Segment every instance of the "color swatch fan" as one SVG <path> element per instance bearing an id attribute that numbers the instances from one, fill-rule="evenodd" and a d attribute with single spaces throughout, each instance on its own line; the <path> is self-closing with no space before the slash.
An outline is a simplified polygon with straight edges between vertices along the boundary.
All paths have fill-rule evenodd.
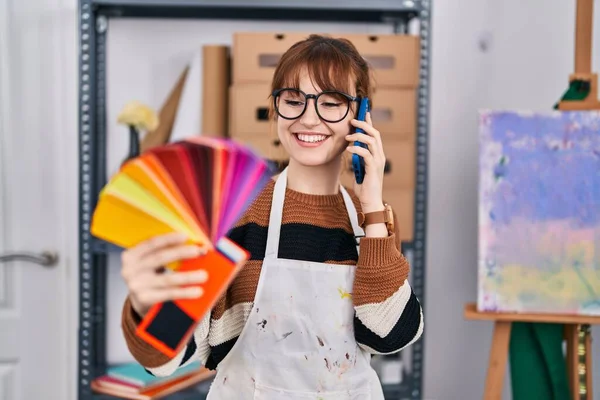
<path id="1" fill-rule="evenodd" d="M 245 146 L 234 141 L 218 138 L 195 137 L 153 148 L 134 159 L 127 161 L 102 190 L 92 219 L 91 232 L 94 236 L 123 248 L 129 248 L 158 235 L 183 231 L 189 238 L 189 242 L 208 248 L 208 253 L 197 258 L 167 265 L 167 272 L 205 269 L 208 273 L 208 281 L 202 285 L 203 295 L 197 299 L 187 299 L 157 304 L 146 314 L 136 333 L 144 340 L 168 356 L 173 357 L 178 353 L 197 324 L 210 310 L 249 256 L 248 252 L 227 238 L 226 234 L 235 224 L 264 187 L 274 172 L 262 157 Z"/>

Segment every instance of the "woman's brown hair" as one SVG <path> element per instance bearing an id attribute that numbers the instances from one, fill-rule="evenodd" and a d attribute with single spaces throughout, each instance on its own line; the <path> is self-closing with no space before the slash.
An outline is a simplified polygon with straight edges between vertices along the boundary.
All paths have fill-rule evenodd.
<path id="1" fill-rule="evenodd" d="M 342 38 L 335 38 L 323 35 L 311 34 L 305 39 L 294 44 L 282 55 L 275 70 L 270 91 L 286 87 L 298 89 L 301 71 L 305 68 L 314 84 L 322 90 L 336 90 L 360 97 L 371 97 L 371 87 L 369 66 L 353 44 L 349 40 Z M 275 117 L 272 101 L 269 108 L 270 116 Z"/>

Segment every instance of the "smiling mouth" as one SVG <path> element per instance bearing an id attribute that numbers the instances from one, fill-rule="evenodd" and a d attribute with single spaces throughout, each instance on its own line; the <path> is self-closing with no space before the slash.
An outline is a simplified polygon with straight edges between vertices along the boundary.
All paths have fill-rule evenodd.
<path id="1" fill-rule="evenodd" d="M 324 141 L 329 137 L 328 135 L 310 134 L 295 133 L 294 135 L 298 140 L 299 141 L 305 143 L 319 143 Z"/>

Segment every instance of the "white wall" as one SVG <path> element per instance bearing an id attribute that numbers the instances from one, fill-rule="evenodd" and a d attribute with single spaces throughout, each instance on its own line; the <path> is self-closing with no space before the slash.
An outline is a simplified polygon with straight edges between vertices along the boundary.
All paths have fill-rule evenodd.
<path id="1" fill-rule="evenodd" d="M 476 300 L 477 213 L 477 163 L 478 151 L 476 110 L 485 108 L 550 110 L 566 89 L 573 66 L 573 56 L 575 1 L 549 0 L 512 0 L 498 1 L 464 0 L 460 2 L 438 0 L 434 2 L 432 46 L 432 91 L 428 218 L 427 279 L 425 345 L 425 398 L 433 400 L 457 400 L 482 398 L 491 334 L 491 323 L 464 321 L 462 314 L 464 303 Z M 600 382 L 600 346 L 597 338 L 594 345 L 595 359 L 594 382 Z M 596 17 L 595 48 L 600 48 L 600 1 L 595 0 Z M 481 37 L 489 39 L 488 51 L 481 52 L 479 44 Z M 600 53 L 596 50 L 594 64 L 595 72 L 600 68 Z M 508 370 L 503 398 L 510 398 Z M 600 338 L 600 329 L 596 328 L 593 335 Z M 595 399 L 600 399 L 600 391 L 596 388 Z M 432 287 L 443 288 L 434 293 Z"/>
<path id="2" fill-rule="evenodd" d="M 478 399 L 482 397 L 487 357 L 486 350 L 490 344 L 491 332 L 489 324 L 465 322 L 462 315 L 464 304 L 476 300 L 477 236 L 477 118 L 476 111 L 482 104 L 486 79 L 484 68 L 486 55 L 478 50 L 478 36 L 487 30 L 487 2 L 479 0 L 463 0 L 459 5 L 450 1 L 435 1 L 432 16 L 432 61 L 429 157 L 429 182 L 425 330 L 425 372 L 424 393 L 426 399 L 447 400 Z"/>

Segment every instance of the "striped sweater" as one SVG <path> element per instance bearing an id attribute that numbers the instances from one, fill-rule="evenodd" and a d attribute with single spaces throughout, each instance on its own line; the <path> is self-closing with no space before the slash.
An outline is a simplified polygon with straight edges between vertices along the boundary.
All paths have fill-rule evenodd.
<path id="1" fill-rule="evenodd" d="M 398 232 L 384 238 L 361 238 L 359 254 L 356 248 L 356 242 L 341 192 L 333 195 L 310 195 L 287 188 L 280 235 L 279 258 L 322 262 L 343 265 L 357 265 L 352 297 L 355 309 L 354 332 L 358 345 L 370 354 L 388 354 L 398 352 L 418 339 L 422 335 L 424 321 L 421 307 L 408 282 L 409 264 L 401 252 Z M 215 369 L 232 348 L 240 334 L 251 310 L 264 257 L 274 181 L 270 181 L 233 229 L 228 234 L 229 238 L 248 250 L 251 256 L 214 308 L 200 323 L 186 348 L 173 359 L 169 359 L 136 336 L 135 329 L 140 320 L 132 309 L 129 299 L 125 301 L 122 316 L 122 327 L 127 345 L 133 357 L 153 374 L 163 376 L 171 374 L 180 366 L 191 360 L 200 360 L 208 369 Z M 360 203 L 353 191 L 348 190 L 356 208 L 360 211 Z M 308 212 L 311 208 L 317 212 Z"/>

